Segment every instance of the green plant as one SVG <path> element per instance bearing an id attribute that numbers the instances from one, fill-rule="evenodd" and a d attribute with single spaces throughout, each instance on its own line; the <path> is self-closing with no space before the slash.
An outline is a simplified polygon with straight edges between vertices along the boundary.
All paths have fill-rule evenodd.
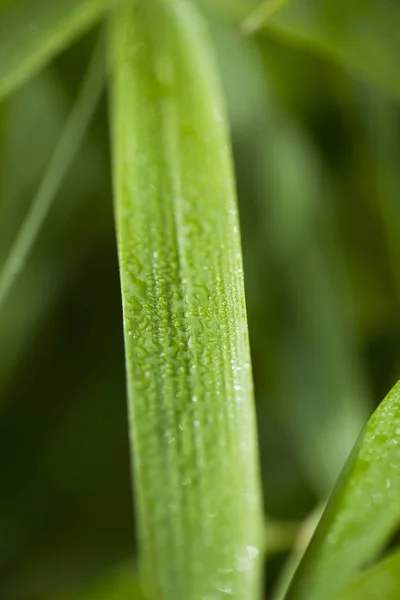
<path id="1" fill-rule="evenodd" d="M 0 288 L 0 393 L 15 380 L 22 350 L 50 306 L 55 306 L 85 259 L 97 280 L 88 291 L 88 311 L 97 315 L 81 354 L 85 357 L 84 380 L 74 409 L 54 424 L 46 409 L 40 417 L 46 441 L 31 431 L 26 407 L 20 463 L 28 462 L 29 447 L 42 443 L 46 449 L 24 477 L 25 494 L 34 500 L 27 509 L 13 502 L 17 468 L 6 471 L 2 488 L 7 490 L 0 517 L 5 543 L 0 545 L 0 584 L 5 598 L 142 598 L 150 600 L 257 600 L 261 593 L 265 556 L 293 552 L 272 594 L 286 600 L 342 600 L 377 597 L 384 585 L 387 599 L 399 595 L 398 552 L 382 558 L 400 522 L 400 403 L 399 383 L 376 410 L 359 437 L 332 493 L 332 486 L 370 410 L 369 387 L 358 345 L 396 321 L 399 284 L 398 206 L 397 147 L 391 136 L 398 107 L 370 87 L 360 115 L 354 116 L 355 82 L 343 73 L 343 65 L 398 96 L 396 8 L 389 0 L 365 8 L 362 2 L 273 1 L 115 0 L 4 0 L 0 5 L 0 134 L 2 220 Z M 117 328 L 103 317 L 102 295 L 95 286 L 104 279 L 102 259 L 90 262 L 90 251 L 108 234 L 112 246 L 111 212 L 98 201 L 110 196 L 106 165 L 110 145 L 115 217 L 122 295 L 129 416 L 139 546 L 138 561 L 83 589 L 102 568 L 123 559 L 100 555 L 82 576 L 78 555 L 75 575 L 58 570 L 48 583 L 33 558 L 36 540 L 49 514 L 66 523 L 64 548 L 69 548 L 68 511 L 60 501 L 65 480 L 75 487 L 80 509 L 91 519 L 95 490 L 85 504 L 83 489 L 95 463 L 101 475 L 109 454 L 102 449 L 104 435 L 113 435 L 110 403 L 119 385 L 107 384 L 107 372 L 115 358 L 107 350 Z M 248 299 L 256 391 L 262 424 L 260 442 L 276 428 L 283 453 L 293 444 L 292 468 L 301 474 L 304 489 L 321 501 L 331 496 L 315 531 L 296 538 L 299 525 L 272 519 L 274 496 L 265 486 L 267 513 L 264 523 L 261 487 L 267 469 L 280 471 L 280 457 L 259 466 L 241 249 L 227 115 L 243 153 L 238 160 L 239 197 L 244 180 L 248 204 L 241 203 L 243 238 L 248 250 Z M 323 151 L 325 139 L 313 142 L 307 118 L 314 103 L 323 111 L 333 98 L 355 146 L 342 165 L 335 148 Z M 378 214 L 382 243 L 369 268 L 342 216 L 350 205 L 367 233 Z M 41 508 L 41 486 L 57 471 L 50 501 L 51 511 Z M 7 432 L 20 414 L 5 403 L 0 432 Z M 65 380 L 54 373 L 58 402 L 74 393 Z M 386 275 L 394 306 L 381 299 L 376 281 Z M 53 60 L 53 69 L 33 80 L 26 101 L 19 88 Z M 303 76 L 312 71 L 311 85 L 297 86 L 295 61 L 299 59 Z M 70 44 L 97 23 L 101 31 L 96 42 L 89 33 L 77 47 Z M 353 317 L 347 310 L 356 291 L 362 296 Z M 271 392 L 281 402 L 273 408 L 259 399 Z M 34 515 L 18 527 L 12 512 Z M 42 114 L 44 98 L 43 132 L 28 115 Z M 217 69 L 225 73 L 227 112 Z M 10 565 L 19 564 L 23 575 L 16 584 Z M 62 364 L 77 351 L 74 344 L 63 353 Z M 381 115 L 381 123 L 370 122 L 368 110 Z M 58 198 L 68 189 L 75 206 Z M 97 417 L 101 422 L 92 439 L 88 433 Z M 82 56 L 90 63 L 86 74 L 81 75 Z M 109 114 L 111 144 L 103 127 Z M 312 99 L 319 82 L 323 101 Z M 36 133 L 20 142 L 18 131 Z M 394 367 L 385 379 L 385 387 L 397 371 Z M 21 146 L 27 154 L 26 169 L 21 158 Z M 97 447 L 101 456 L 97 464 L 92 452 Z M 214 42 L 219 54 L 219 68 L 214 57 Z M 106 86 L 110 102 L 101 98 Z"/>

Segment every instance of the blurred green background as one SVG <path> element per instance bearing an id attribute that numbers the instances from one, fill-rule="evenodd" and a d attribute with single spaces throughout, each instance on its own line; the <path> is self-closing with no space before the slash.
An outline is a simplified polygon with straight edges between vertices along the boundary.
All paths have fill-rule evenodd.
<path id="1" fill-rule="evenodd" d="M 299 523 L 325 500 L 362 425 L 400 375 L 400 112 L 389 74 L 395 71 L 393 63 L 374 79 L 387 79 L 387 87 L 369 81 L 367 54 L 364 72 L 354 60 L 345 61 L 331 48 L 309 43 L 271 27 L 252 37 L 243 36 L 239 28 L 234 3 L 219 1 L 219 10 L 207 11 L 225 89 L 230 119 L 240 210 L 266 517 L 270 522 Z M 41 600 L 79 598 L 78 593 L 123 566 L 123 580 L 135 559 L 135 531 L 132 506 L 126 413 L 121 308 L 113 220 L 107 110 L 105 94 L 94 121 L 58 196 L 44 230 L 0 318 L 0 600 Z M 52 64 L 0 105 L 0 265 L 4 260 L 46 168 L 79 87 L 97 35 L 93 30 L 57 58 Z M 270 592 L 273 588 L 291 544 L 283 541 L 281 548 L 270 549 L 267 568 Z M 122 591 L 103 598 L 137 599 L 132 587 Z M 375 31 L 366 29 L 373 45 L 381 40 Z M 99 587 L 90 598 L 102 598 Z"/>

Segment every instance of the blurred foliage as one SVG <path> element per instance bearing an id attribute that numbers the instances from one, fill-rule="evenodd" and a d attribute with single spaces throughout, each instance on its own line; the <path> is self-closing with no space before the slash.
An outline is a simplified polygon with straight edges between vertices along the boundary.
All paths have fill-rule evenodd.
<path id="1" fill-rule="evenodd" d="M 230 117 L 239 198 L 266 512 L 270 520 L 301 521 L 327 496 L 364 421 L 399 376 L 400 358 L 400 202 L 400 112 L 396 98 L 400 86 L 396 68 L 398 7 L 395 1 L 335 2 L 335 20 L 331 14 L 333 2 L 291 2 L 254 36 L 244 37 L 238 24 L 258 2 L 241 0 L 207 0 L 207 13 L 219 57 Z M 107 571 L 131 559 L 134 554 L 121 314 L 111 194 L 107 106 L 105 97 L 59 194 L 45 228 L 0 318 L 0 599 L 5 600 L 79 599 Z M 4 260 L 42 178 L 72 105 L 94 45 L 96 32 L 91 32 L 67 49 L 37 75 L 0 104 L 0 261 Z M 289 548 L 268 555 L 269 594 L 273 590 Z"/>
<path id="2" fill-rule="evenodd" d="M 373 567 L 372 567 L 362 574 L 342 592 L 338 595 L 336 600 L 379 600 L 384 597 L 387 600 L 396 600 L 398 597 L 400 573 L 400 554 L 396 553 L 386 558 Z"/>

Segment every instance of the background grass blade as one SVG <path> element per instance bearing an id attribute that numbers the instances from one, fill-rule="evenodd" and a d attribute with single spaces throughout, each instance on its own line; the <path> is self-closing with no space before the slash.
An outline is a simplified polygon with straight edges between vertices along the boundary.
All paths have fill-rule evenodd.
<path id="1" fill-rule="evenodd" d="M 104 85 L 105 76 L 103 56 L 103 44 L 99 42 L 81 88 L 75 105 L 68 119 L 41 185 L 35 197 L 0 273 L 0 311 L 4 304 L 15 280 L 21 271 L 44 222 L 63 179 L 74 158 L 80 143 L 92 118 Z"/>
<path id="2" fill-rule="evenodd" d="M 203 0 L 206 4 L 211 4 L 236 20 L 244 20 L 244 31 L 254 32 L 258 28 L 283 38 L 290 43 L 304 46 L 370 79 L 399 96 L 400 92 L 400 83 L 398 75 L 397 60 L 400 49 L 400 43 L 397 28 L 400 16 L 400 5 L 390 0 L 373 1 L 365 4 L 364 0 L 357 0 L 350 2 L 346 0 L 290 0 L 271 14 L 267 3 L 263 4 L 248 0 L 237 0 L 229 4 L 224 0 Z"/>
<path id="3" fill-rule="evenodd" d="M 0 8 L 0 100 L 10 93 L 33 75 L 95 22 L 111 4 L 112 0 L 36 0 L 33 8 L 31 0 L 16 0 Z"/>
<path id="4" fill-rule="evenodd" d="M 57 596 L 45 600 L 145 600 L 141 592 L 135 565 L 131 563 L 114 569 L 81 591 Z"/>
<path id="5" fill-rule="evenodd" d="M 271 596 L 272 600 L 284 600 L 292 579 L 305 552 L 318 524 L 322 514 L 324 507 L 317 507 L 304 521 L 299 528 L 297 538 L 292 546 L 291 552 L 285 562 Z"/>
<path id="6" fill-rule="evenodd" d="M 397 68 L 400 43 L 397 26 L 400 16 L 400 5 L 389 0 L 383 0 L 367 4 L 362 0 L 348 2 L 344 0 L 326 0 L 322 3 L 318 0 L 292 0 L 266 22 L 266 26 L 272 31 L 298 42 L 303 43 L 310 48 L 363 75 L 399 95 L 400 91 L 400 81 Z M 358 26 L 353 27 L 356 21 Z"/>
<path id="7" fill-rule="evenodd" d="M 393 280 L 398 300 L 400 300 L 400 240 L 398 234 L 398 224 L 400 216 L 400 210 L 397 191 L 399 180 L 399 172 L 397 167 L 400 153 L 398 142 L 397 124 L 398 120 L 398 106 L 389 104 L 384 96 L 379 91 L 373 90 L 368 94 L 362 89 L 365 110 L 358 115 L 363 127 L 357 156 L 367 155 L 366 158 L 371 166 L 370 170 L 371 178 L 365 183 L 372 188 L 371 200 L 376 206 L 378 218 L 381 222 Z"/>
<path id="8" fill-rule="evenodd" d="M 266 0 L 256 7 L 251 13 L 243 22 L 241 28 L 244 33 L 248 35 L 256 31 L 265 24 L 265 23 L 273 14 L 284 6 L 289 0 Z"/>
<path id="9" fill-rule="evenodd" d="M 335 598 L 335 600 L 396 600 L 399 598 L 400 584 L 400 554 L 397 553 L 379 562 L 358 577 Z"/>
<path id="10" fill-rule="evenodd" d="M 251 378 L 238 221 L 224 111 L 202 23 L 186 2 L 157 0 L 151 3 L 128 3 L 115 13 L 111 36 L 111 60 L 116 69 L 113 93 L 113 124 L 116 213 L 123 298 L 130 413 L 144 579 L 150 598 L 184 600 L 199 598 L 222 599 L 230 595 L 243 600 L 258 599 L 262 532 Z"/>
<path id="11" fill-rule="evenodd" d="M 362 371 L 357 361 L 354 343 L 354 322 L 343 312 L 343 306 L 348 304 L 349 289 L 336 242 L 337 233 L 326 188 L 327 176 L 316 155 L 314 147 L 287 114 L 276 111 L 276 128 L 273 145 L 264 143 L 266 191 L 264 201 L 265 229 L 282 282 L 283 302 L 287 302 L 284 330 L 278 339 L 276 351 L 277 367 L 280 371 L 279 402 L 293 444 L 307 474 L 322 498 L 329 494 L 369 414 L 365 407 L 367 395 Z M 325 204 L 319 200 L 325 196 Z"/>
<path id="12" fill-rule="evenodd" d="M 400 521 L 400 470 L 399 466 L 400 448 L 400 383 L 398 383 L 379 407 L 369 421 L 358 442 L 327 507 L 288 591 L 287 600 L 309 600 L 330 599 L 346 585 L 358 569 L 380 551 Z"/>

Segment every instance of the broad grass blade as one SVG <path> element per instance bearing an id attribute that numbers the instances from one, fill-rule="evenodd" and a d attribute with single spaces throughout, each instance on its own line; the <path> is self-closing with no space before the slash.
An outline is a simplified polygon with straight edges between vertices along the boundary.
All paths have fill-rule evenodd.
<path id="1" fill-rule="evenodd" d="M 371 418 L 360 437 L 347 464 L 294 578 L 286 596 L 286 600 L 330 600 L 352 579 L 355 573 L 381 550 L 391 534 L 400 523 L 400 381 L 382 403 Z"/>
<path id="2" fill-rule="evenodd" d="M 111 33 L 111 60 L 115 70 L 112 103 L 115 202 L 123 301 L 130 419 L 133 447 L 140 542 L 144 579 L 150 597 L 162 600 L 223 599 L 230 595 L 242 600 L 258 600 L 263 535 L 250 363 L 239 230 L 231 161 L 224 109 L 203 23 L 187 1 L 156 0 L 149 6 L 146 2 L 127 3 L 116 12 Z"/>

